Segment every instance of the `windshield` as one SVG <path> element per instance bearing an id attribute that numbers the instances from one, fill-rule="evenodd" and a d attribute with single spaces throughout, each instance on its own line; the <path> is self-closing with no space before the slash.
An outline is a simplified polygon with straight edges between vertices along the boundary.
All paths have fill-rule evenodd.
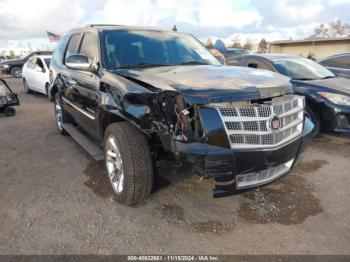
<path id="1" fill-rule="evenodd" d="M 144 30 L 118 30 L 114 31 L 107 31 L 103 32 L 102 40 L 103 64 L 108 69 L 113 69 L 126 67 L 143 66 L 150 66 L 179 65 L 186 64 L 190 65 L 201 64 L 206 64 L 221 65 L 218 61 L 200 42 L 190 35 L 174 32 L 167 32 Z"/>
<path id="2" fill-rule="evenodd" d="M 313 80 L 334 77 L 335 75 L 330 71 L 324 67 L 313 61 L 305 58 L 290 58 L 286 59 L 279 59 L 273 60 L 273 63 L 278 72 L 293 79 L 298 80 L 296 79 L 305 80 Z"/>

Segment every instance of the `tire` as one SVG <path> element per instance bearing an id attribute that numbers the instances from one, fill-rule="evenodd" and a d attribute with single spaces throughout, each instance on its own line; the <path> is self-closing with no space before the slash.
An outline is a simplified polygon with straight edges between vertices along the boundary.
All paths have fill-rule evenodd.
<path id="1" fill-rule="evenodd" d="M 69 134 L 64 130 L 63 124 L 65 123 L 69 123 L 69 117 L 65 111 L 63 110 L 61 97 L 60 97 L 59 93 L 56 93 L 55 96 L 54 103 L 55 115 L 56 125 L 60 134 L 65 135 Z M 60 115 L 59 113 L 60 110 Z"/>
<path id="2" fill-rule="evenodd" d="M 53 101 L 53 98 L 51 92 L 49 83 L 46 83 L 45 88 L 47 96 L 49 101 Z"/>
<path id="3" fill-rule="evenodd" d="M 20 67 L 13 67 L 11 70 L 11 76 L 15 78 L 21 78 L 22 76 L 22 68 Z"/>
<path id="4" fill-rule="evenodd" d="M 307 105 L 305 108 L 305 116 L 309 118 L 313 123 L 315 125 L 312 136 L 315 137 L 320 133 L 321 126 L 319 114 L 311 107 Z"/>
<path id="5" fill-rule="evenodd" d="M 7 107 L 4 109 L 4 113 L 6 117 L 14 116 L 16 113 L 16 112 L 15 108 L 11 107 Z"/>
<path id="6" fill-rule="evenodd" d="M 105 142 L 105 156 L 107 176 L 108 176 L 113 190 L 115 194 L 115 200 L 120 203 L 130 206 L 137 205 L 143 203 L 150 193 L 153 185 L 153 165 L 149 145 L 145 136 L 133 126 L 126 122 L 120 122 L 118 123 L 114 123 L 108 126 L 105 132 L 104 140 Z M 121 183 L 121 188 L 119 183 Z"/>
<path id="7" fill-rule="evenodd" d="M 29 94 L 33 92 L 29 89 L 29 87 L 27 81 L 24 79 L 23 80 L 23 85 L 25 93 Z"/>

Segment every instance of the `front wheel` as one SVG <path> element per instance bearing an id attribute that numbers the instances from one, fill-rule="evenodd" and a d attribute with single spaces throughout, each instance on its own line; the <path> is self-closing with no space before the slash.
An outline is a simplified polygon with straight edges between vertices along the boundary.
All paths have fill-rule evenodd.
<path id="1" fill-rule="evenodd" d="M 305 109 L 305 117 L 309 118 L 313 123 L 315 127 L 314 126 L 313 134 L 312 132 L 313 137 L 317 136 L 320 132 L 321 127 L 319 114 L 312 108 L 310 106 L 306 106 Z"/>
<path id="2" fill-rule="evenodd" d="M 147 139 L 141 132 L 131 125 L 126 122 L 120 122 L 118 123 L 114 123 L 108 126 L 105 132 L 104 140 L 105 144 L 105 157 L 107 174 L 109 178 L 112 187 L 115 193 L 115 199 L 120 203 L 131 206 L 142 203 L 149 195 L 151 191 L 153 183 L 153 167 L 150 150 Z"/>
<path id="3" fill-rule="evenodd" d="M 67 123 L 68 121 L 68 117 L 67 113 L 63 110 L 62 105 L 62 101 L 60 96 L 59 93 L 56 93 L 54 102 L 55 101 L 54 105 L 55 109 L 55 117 L 56 123 L 59 133 L 63 135 L 67 135 L 67 133 L 64 129 L 64 123 Z"/>

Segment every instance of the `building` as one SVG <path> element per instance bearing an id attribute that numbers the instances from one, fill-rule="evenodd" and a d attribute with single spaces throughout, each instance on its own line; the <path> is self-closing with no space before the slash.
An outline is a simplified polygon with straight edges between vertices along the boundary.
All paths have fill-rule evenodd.
<path id="1" fill-rule="evenodd" d="M 338 53 L 346 52 L 350 52 L 350 36 L 348 37 L 333 38 L 321 39 L 294 40 L 278 41 L 270 43 L 270 53 L 280 53 L 296 55 L 301 55 L 305 57 L 312 54 L 315 59 L 319 59 Z"/>

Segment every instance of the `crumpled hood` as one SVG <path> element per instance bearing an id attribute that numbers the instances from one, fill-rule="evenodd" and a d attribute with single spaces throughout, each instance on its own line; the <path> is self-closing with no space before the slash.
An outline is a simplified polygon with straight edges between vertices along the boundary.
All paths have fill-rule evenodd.
<path id="1" fill-rule="evenodd" d="M 307 85 L 314 86 L 325 87 L 323 88 L 333 89 L 346 94 L 350 95 L 350 79 L 339 77 L 335 77 L 337 78 L 332 78 L 316 80 L 306 81 L 292 80 L 299 86 L 303 86 Z"/>
<path id="2" fill-rule="evenodd" d="M 206 65 L 194 66 L 169 66 L 148 68 L 136 69 L 123 69 L 115 71 L 119 75 L 146 85 L 150 85 L 161 90 L 176 90 L 181 92 L 187 102 L 194 103 L 206 103 L 257 99 L 277 96 L 291 92 L 292 88 L 288 78 L 270 71 L 253 69 L 245 67 L 222 66 Z"/>

